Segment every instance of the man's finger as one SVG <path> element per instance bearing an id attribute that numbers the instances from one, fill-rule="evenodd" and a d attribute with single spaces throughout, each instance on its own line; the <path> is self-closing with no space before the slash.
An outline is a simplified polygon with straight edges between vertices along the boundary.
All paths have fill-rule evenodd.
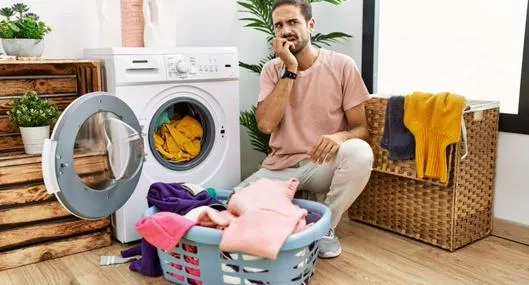
<path id="1" fill-rule="evenodd" d="M 317 163 L 321 164 L 322 162 L 323 164 L 324 158 L 325 156 L 329 147 L 332 147 L 332 144 L 327 140 L 323 140 L 319 147 L 317 155 Z M 331 144 L 331 146 L 328 145 Z"/>
<path id="2" fill-rule="evenodd" d="M 330 156 L 331 157 L 332 155 L 331 150 L 332 150 L 335 144 L 333 142 L 329 141 L 328 140 L 325 148 L 324 151 L 324 156 L 322 162 L 323 163 L 327 162 Z"/>
<path id="3" fill-rule="evenodd" d="M 336 154 L 339 149 L 339 146 L 337 145 L 333 145 L 333 146 L 330 151 L 329 151 L 327 160 L 326 162 L 330 161 Z"/>
<path id="4" fill-rule="evenodd" d="M 291 47 L 293 48 L 295 46 L 294 43 L 287 41 L 285 45 L 284 43 L 284 47 L 288 49 L 289 51 Z"/>

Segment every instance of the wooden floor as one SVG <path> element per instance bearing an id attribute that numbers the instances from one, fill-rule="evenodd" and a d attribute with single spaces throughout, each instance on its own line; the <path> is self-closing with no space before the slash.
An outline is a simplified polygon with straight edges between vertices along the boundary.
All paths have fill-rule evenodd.
<path id="1" fill-rule="evenodd" d="M 338 228 L 337 232 L 343 244 L 344 252 L 340 257 L 330 260 L 320 260 L 317 266 L 317 273 L 310 285 L 396 284 L 529 284 L 529 246 L 494 237 L 486 238 L 452 253 L 392 233 L 359 223 L 343 222 Z M 0 285 L 22 284 L 168 284 L 163 278 L 149 278 L 130 271 L 126 265 L 99 266 L 99 256 L 104 255 L 117 255 L 122 246 L 117 243 L 110 247 L 0 272 Z"/>

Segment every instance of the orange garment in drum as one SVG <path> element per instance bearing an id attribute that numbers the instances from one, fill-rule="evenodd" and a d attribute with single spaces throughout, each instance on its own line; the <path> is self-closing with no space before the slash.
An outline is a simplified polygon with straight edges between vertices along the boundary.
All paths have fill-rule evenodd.
<path id="1" fill-rule="evenodd" d="M 197 120 L 190 116 L 186 116 L 179 120 L 173 120 L 166 124 L 162 125 L 158 131 L 154 135 L 154 141 L 156 150 L 166 159 L 177 162 L 183 162 L 191 160 L 200 154 L 201 147 L 200 142 L 203 135 L 203 130 L 201 124 Z"/>

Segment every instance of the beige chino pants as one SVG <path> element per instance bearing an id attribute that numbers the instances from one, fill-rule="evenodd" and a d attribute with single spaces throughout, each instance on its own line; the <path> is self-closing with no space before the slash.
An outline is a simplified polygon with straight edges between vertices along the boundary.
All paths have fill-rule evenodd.
<path id="1" fill-rule="evenodd" d="M 303 190 L 315 194 L 316 200 L 325 204 L 329 207 L 332 213 L 332 228 L 335 228 L 343 215 L 353 203 L 360 194 L 368 182 L 371 173 L 374 158 L 372 150 L 368 143 L 360 139 L 350 139 L 341 145 L 335 158 L 328 162 L 323 164 L 315 164 L 309 158 L 302 161 L 296 166 L 280 170 L 270 170 L 265 168 L 261 168 L 243 181 L 234 190 L 238 191 L 260 178 L 265 178 L 281 180 L 288 180 L 295 177 L 300 183 L 298 190 Z"/>

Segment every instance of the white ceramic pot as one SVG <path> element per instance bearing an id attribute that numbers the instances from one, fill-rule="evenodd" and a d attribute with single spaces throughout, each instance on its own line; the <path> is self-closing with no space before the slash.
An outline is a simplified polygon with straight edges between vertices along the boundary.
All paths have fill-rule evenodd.
<path id="1" fill-rule="evenodd" d="M 25 57 L 39 57 L 42 55 L 44 48 L 44 39 L 2 39 L 2 43 L 5 53 L 10 56 Z"/>
<path id="2" fill-rule="evenodd" d="M 43 126 L 41 127 L 19 127 L 22 138 L 24 145 L 25 152 L 28 154 L 42 154 L 42 147 L 45 139 L 49 137 L 50 130 L 50 126 Z"/>

